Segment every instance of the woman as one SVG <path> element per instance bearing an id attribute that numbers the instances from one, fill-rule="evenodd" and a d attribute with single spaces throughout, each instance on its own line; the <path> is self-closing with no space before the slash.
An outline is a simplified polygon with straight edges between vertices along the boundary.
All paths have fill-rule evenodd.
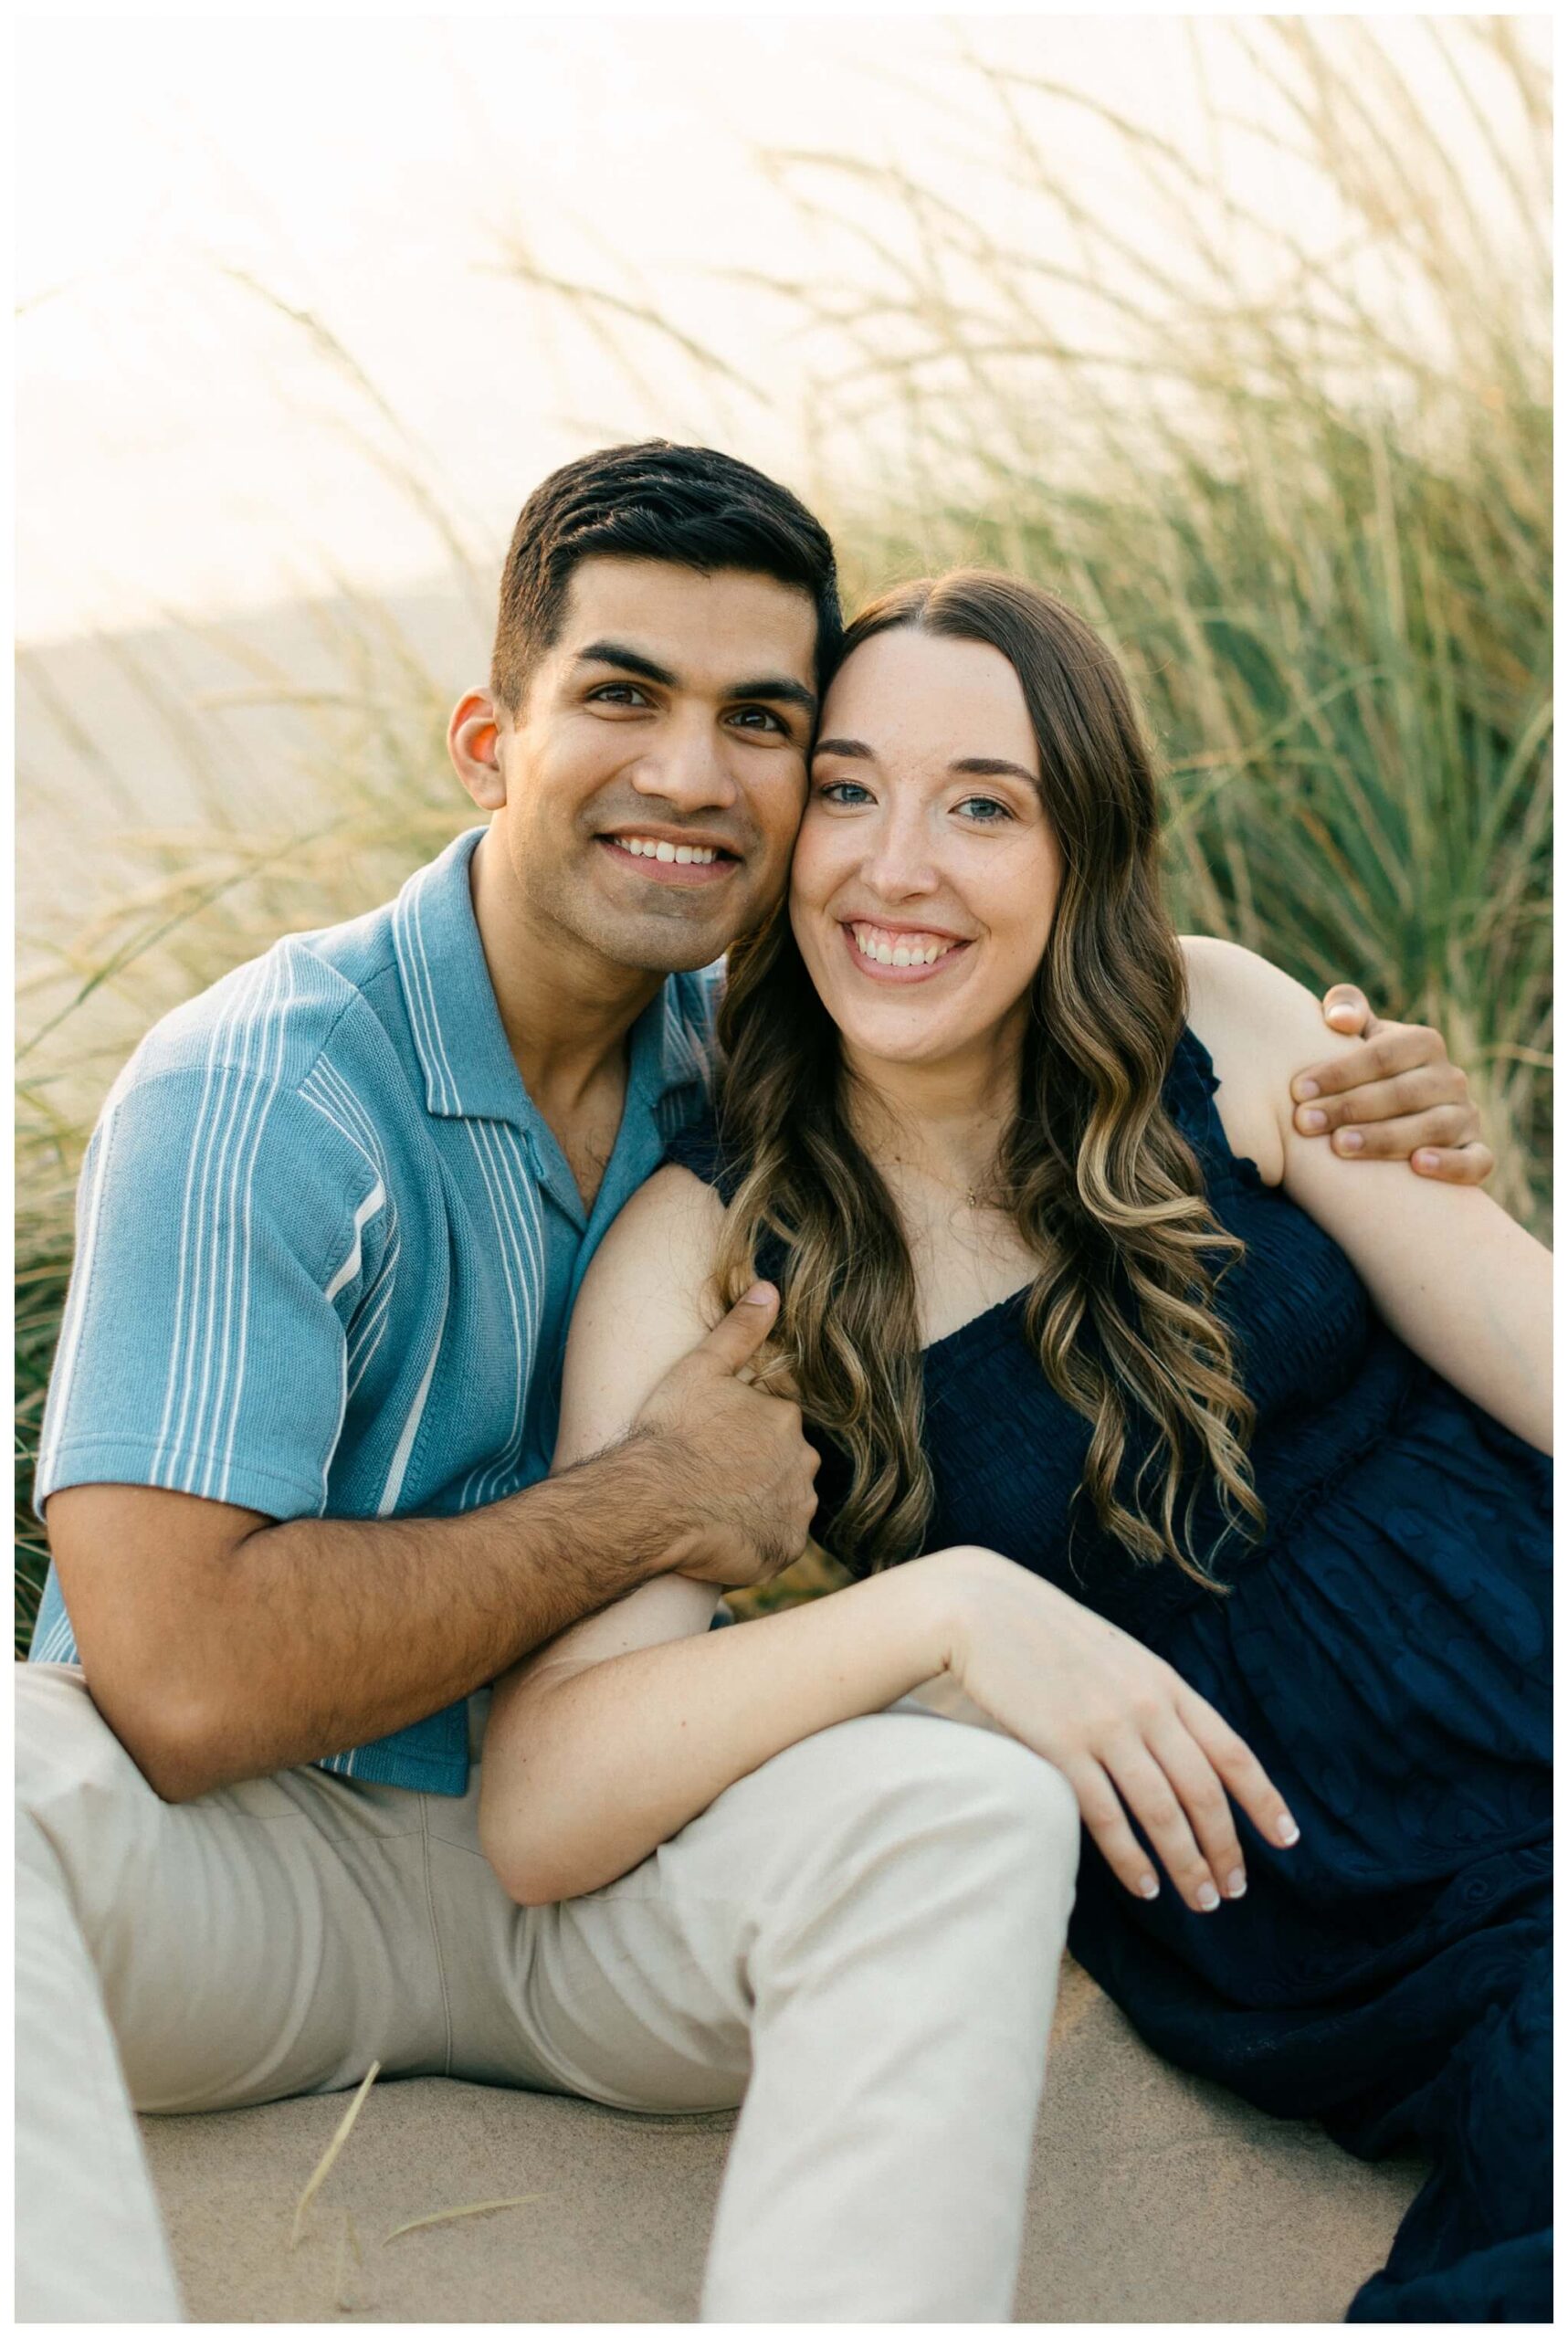
<path id="1" fill-rule="evenodd" d="M 779 1285 L 776 1360 L 824 1452 L 817 1534 L 864 1580 L 815 1605 L 710 1637 L 711 1590 L 666 1578 L 565 1635 L 500 1687 L 485 1754 L 483 1841 L 516 1897 L 544 1901 L 595 1888 L 637 1863 L 737 1778 L 803 1735 L 933 1683 L 926 1700 L 1009 1730 L 1066 1773 L 1089 1834 L 1070 1944 L 1154 2047 L 1276 2113 L 1316 2116 L 1355 2152 L 1423 2146 L 1436 2166 L 1351 2319 L 1545 2319 L 1548 2299 L 1547 2043 L 1551 1890 L 1546 1696 L 1550 1259 L 1485 1195 L 1342 1161 L 1300 1137 L 1276 1101 L 1320 1031 L 1316 1003 L 1274 968 L 1229 944 L 1176 940 L 1158 905 L 1154 778 L 1124 681 L 1102 643 L 1060 603 L 1012 579 L 967 573 L 887 595 L 853 625 L 826 704 L 786 913 L 734 953 L 722 1019 L 728 1069 L 719 1132 L 686 1139 L 616 1222 L 588 1275 L 571 1332 L 557 1467 L 622 1434 L 661 1373 L 760 1272 Z"/>

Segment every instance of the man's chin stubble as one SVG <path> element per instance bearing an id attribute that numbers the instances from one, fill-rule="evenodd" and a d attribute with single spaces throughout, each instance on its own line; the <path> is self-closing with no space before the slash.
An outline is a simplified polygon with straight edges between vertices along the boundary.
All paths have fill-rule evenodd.
<path id="1" fill-rule="evenodd" d="M 604 957 L 623 967 L 650 974 L 671 974 L 698 971 L 722 957 L 737 936 L 732 921 L 709 915 L 698 917 L 673 901 L 668 908 L 636 917 L 605 921 L 595 934 L 586 935 Z"/>

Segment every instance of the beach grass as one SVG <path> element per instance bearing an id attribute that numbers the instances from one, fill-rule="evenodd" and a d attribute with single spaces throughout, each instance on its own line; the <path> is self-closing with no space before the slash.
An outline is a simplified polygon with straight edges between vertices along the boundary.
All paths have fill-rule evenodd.
<path id="1" fill-rule="evenodd" d="M 1544 72 L 1508 19 L 1428 20 L 1434 56 L 1479 119 L 1493 159 L 1484 200 L 1452 170 L 1442 127 L 1384 66 L 1360 20 L 1237 23 L 1272 109 L 1238 126 L 1215 109 L 1207 162 L 1047 77 L 973 58 L 954 79 L 955 121 L 995 155 L 1008 232 L 952 209 L 920 177 L 844 156 L 770 156 L 769 169 L 836 238 L 834 268 L 815 283 L 771 286 L 797 322 L 812 476 L 799 481 L 836 528 L 850 594 L 963 560 L 1008 566 L 1063 593 L 1104 631 L 1131 670 L 1169 774 L 1168 873 L 1179 924 L 1258 948 L 1313 986 L 1358 981 L 1382 1013 L 1435 1021 L 1470 1074 L 1499 1161 L 1495 1195 L 1542 1236 L 1551 1230 L 1551 735 L 1550 108 Z M 313 813 L 270 827 L 236 813 L 217 714 L 175 706 L 205 814 L 174 828 L 123 835 L 97 913 L 40 933 L 24 993 L 17 1082 L 17 1650 L 26 1646 L 45 1557 L 29 1506 L 32 1459 L 71 1252 L 70 1193 L 94 1114 L 119 1061 L 154 1017 L 276 937 L 366 910 L 462 825 L 466 809 L 444 767 L 444 693 L 384 607 L 348 601 L 323 611 L 311 684 L 233 644 L 236 687 L 289 710 Z M 1088 110 L 1123 165 L 1122 194 L 1104 210 L 1054 158 L 1052 125 Z M 1241 136 L 1302 191 L 1299 206 L 1247 206 L 1223 154 Z"/>

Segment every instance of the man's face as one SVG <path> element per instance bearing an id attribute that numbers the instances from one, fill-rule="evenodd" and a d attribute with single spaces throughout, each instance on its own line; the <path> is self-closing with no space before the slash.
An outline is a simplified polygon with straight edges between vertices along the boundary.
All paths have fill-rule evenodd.
<path id="1" fill-rule="evenodd" d="M 593 556 L 574 570 L 558 639 L 538 662 L 515 720 L 501 714 L 496 753 L 506 792 L 502 826 L 511 877 L 531 915 L 616 964 L 658 973 L 702 967 L 764 917 L 781 896 L 805 798 L 806 765 L 815 713 L 816 612 L 808 595 L 750 572 L 700 573 L 666 562 Z"/>

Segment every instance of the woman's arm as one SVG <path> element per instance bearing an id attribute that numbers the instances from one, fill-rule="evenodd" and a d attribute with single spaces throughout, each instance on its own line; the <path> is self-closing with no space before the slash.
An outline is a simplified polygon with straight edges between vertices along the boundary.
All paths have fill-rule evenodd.
<path id="1" fill-rule="evenodd" d="M 595 1888 L 637 1862 L 731 1783 L 787 1745 L 840 1719 L 880 1709 L 942 1669 L 931 1626 L 910 1585 L 889 1596 L 892 1581 L 835 1596 L 833 1622 L 824 1630 L 824 1603 L 709 1636 L 718 1590 L 669 1575 L 570 1629 L 497 1683 L 481 1771 L 480 1841 L 502 1881 L 523 1902 L 549 1901 Z M 656 1174 L 620 1214 L 594 1259 L 573 1314 L 553 1469 L 564 1469 L 623 1436 L 655 1385 L 709 1332 L 710 1269 L 723 1212 L 717 1195 L 688 1171 L 672 1165 Z"/>
<path id="2" fill-rule="evenodd" d="M 1274 1841 L 1294 1839 L 1283 1804 L 1245 1744 L 1165 1664 L 1085 1608 L 994 1553 L 961 1548 L 929 1555 L 795 1610 L 710 1634 L 713 1591 L 676 1578 L 661 1579 L 561 1637 L 500 1683 L 483 1752 L 480 1842 L 505 1887 L 527 1905 L 593 1890 L 636 1865 L 736 1780 L 792 1743 L 839 1721 L 881 1710 L 921 1683 L 943 1678 L 1066 1775 L 1107 1859 L 1129 1889 L 1146 1896 L 1159 1887 L 1126 1817 L 1134 1815 L 1191 1907 L 1205 1909 L 1236 1893 L 1243 1862 L 1226 1796 L 1234 1796 Z M 704 1329 L 703 1296 L 718 1220 L 718 1202 L 685 1171 L 669 1169 L 649 1183 L 616 1221 L 584 1281 L 569 1343 L 558 1459 L 563 1467 L 621 1433 L 653 1383 Z"/>
<path id="3" fill-rule="evenodd" d="M 1302 986 L 1257 955 L 1227 943 L 1186 943 L 1193 1027 L 1208 1047 L 1222 1083 L 1216 1100 L 1232 1148 L 1255 1159 L 1266 1182 L 1279 1184 L 1346 1251 L 1387 1323 L 1432 1367 L 1531 1444 L 1551 1450 L 1551 1254 L 1480 1190 L 1405 1176 L 1394 1162 L 1349 1163 L 1296 1131 L 1289 1094 L 1290 1075 L 1322 1037 L 1318 1005 Z"/>

